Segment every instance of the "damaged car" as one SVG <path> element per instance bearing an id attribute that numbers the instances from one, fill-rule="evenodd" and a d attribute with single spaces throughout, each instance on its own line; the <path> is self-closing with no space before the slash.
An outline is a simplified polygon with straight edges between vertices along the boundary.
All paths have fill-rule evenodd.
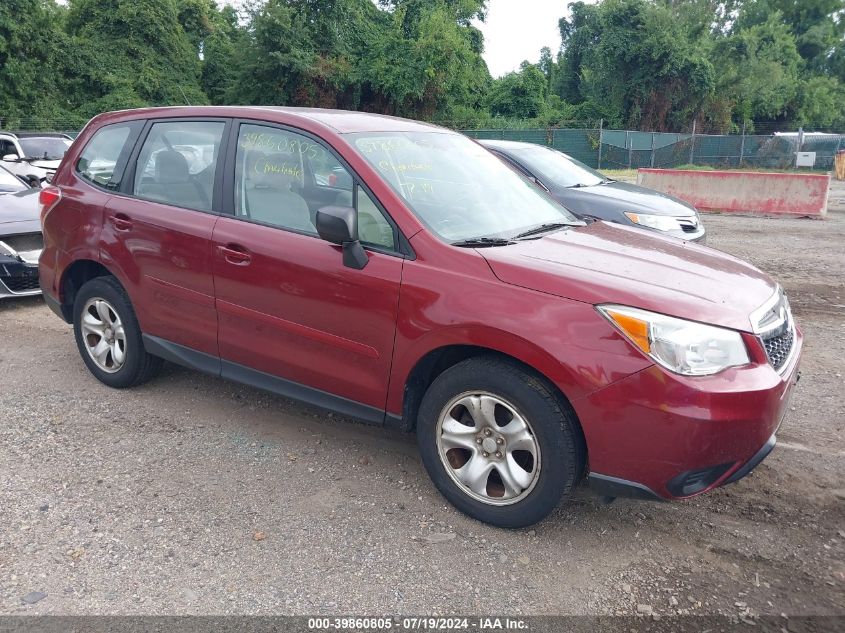
<path id="1" fill-rule="evenodd" d="M 0 166 L 0 300 L 5 298 L 40 294 L 38 271 L 38 259 L 41 253 L 43 243 L 40 222 L 39 189 L 30 188 L 17 177 Z"/>

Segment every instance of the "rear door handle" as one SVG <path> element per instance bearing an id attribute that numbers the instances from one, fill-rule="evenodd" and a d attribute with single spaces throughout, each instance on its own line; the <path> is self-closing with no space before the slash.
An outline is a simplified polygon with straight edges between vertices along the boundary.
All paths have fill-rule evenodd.
<path id="1" fill-rule="evenodd" d="M 132 223 L 129 218 L 122 214 L 117 214 L 109 218 L 117 231 L 128 231 L 132 229 Z"/>
<path id="2" fill-rule="evenodd" d="M 251 255 L 241 246 L 235 244 L 219 245 L 218 248 L 219 251 L 227 262 L 234 265 L 245 266 L 250 264 L 251 260 Z"/>

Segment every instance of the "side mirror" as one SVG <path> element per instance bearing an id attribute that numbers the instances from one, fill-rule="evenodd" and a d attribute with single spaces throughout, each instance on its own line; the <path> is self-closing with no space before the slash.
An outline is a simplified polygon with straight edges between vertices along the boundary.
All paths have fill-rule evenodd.
<path id="1" fill-rule="evenodd" d="M 20 159 L 18 155 L 16 154 L 7 154 L 2 156 L 2 161 L 7 162 L 18 162 Z"/>
<path id="2" fill-rule="evenodd" d="M 368 264 L 368 257 L 358 238 L 357 221 L 357 212 L 352 207 L 328 206 L 318 210 L 316 214 L 316 229 L 321 239 L 342 246 L 344 266 L 361 270 Z"/>

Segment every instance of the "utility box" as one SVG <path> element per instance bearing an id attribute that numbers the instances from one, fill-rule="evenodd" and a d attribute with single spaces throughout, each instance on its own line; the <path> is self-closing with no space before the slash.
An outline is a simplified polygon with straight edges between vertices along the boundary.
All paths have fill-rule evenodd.
<path id="1" fill-rule="evenodd" d="M 814 167 L 816 158 L 816 152 L 796 152 L 796 156 L 795 167 Z"/>

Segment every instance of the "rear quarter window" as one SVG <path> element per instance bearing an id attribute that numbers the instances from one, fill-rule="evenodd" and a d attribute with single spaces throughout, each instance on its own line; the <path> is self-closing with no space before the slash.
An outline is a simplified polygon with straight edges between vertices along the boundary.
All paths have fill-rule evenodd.
<path id="1" fill-rule="evenodd" d="M 128 156 L 143 125 L 143 121 L 130 121 L 105 126 L 97 131 L 90 140 L 81 154 L 76 165 L 76 173 L 85 180 L 100 187 L 115 190 L 119 188 Z"/>

